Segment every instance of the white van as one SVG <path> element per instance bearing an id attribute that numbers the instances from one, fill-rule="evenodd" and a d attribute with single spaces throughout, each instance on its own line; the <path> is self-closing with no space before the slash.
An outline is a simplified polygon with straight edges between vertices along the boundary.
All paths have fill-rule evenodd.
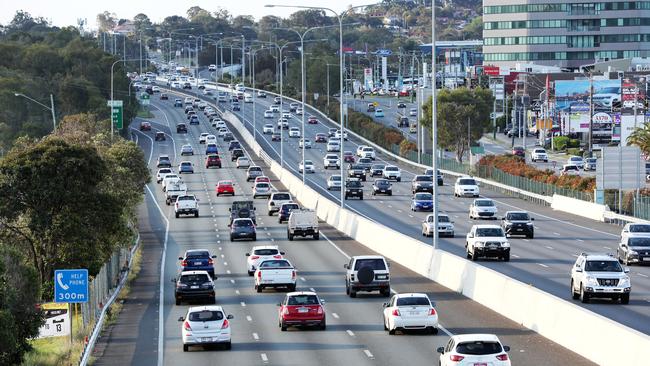
<path id="1" fill-rule="evenodd" d="M 253 99 L 252 95 L 248 94 L 244 94 L 244 102 L 247 103 L 253 103 Z"/>

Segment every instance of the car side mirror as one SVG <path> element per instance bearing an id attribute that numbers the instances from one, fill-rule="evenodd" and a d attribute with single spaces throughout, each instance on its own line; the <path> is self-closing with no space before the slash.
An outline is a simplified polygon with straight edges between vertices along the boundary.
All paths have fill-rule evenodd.
<path id="1" fill-rule="evenodd" d="M 344 264 L 343 266 L 345 269 L 349 269 L 349 265 L 348 264 Z"/>
<path id="2" fill-rule="evenodd" d="M 231 212 L 231 208 L 229 208 L 228 211 Z"/>
<path id="3" fill-rule="evenodd" d="M 501 220 L 504 221 L 507 219 L 504 217 L 502 217 Z"/>
<path id="4" fill-rule="evenodd" d="M 624 268 L 624 273 L 629 273 L 630 271 L 630 269 L 628 268 Z"/>
<path id="5" fill-rule="evenodd" d="M 216 255 L 212 255 L 211 258 L 217 258 L 217 256 Z"/>
<path id="6" fill-rule="evenodd" d="M 391 267 L 391 262 L 387 262 L 387 267 L 391 268 L 389 267 Z"/>
<path id="7" fill-rule="evenodd" d="M 437 350 L 438 353 L 443 354 L 444 354 L 444 347 L 438 347 Z"/>
<path id="8" fill-rule="evenodd" d="M 280 252 L 281 255 L 285 255 L 285 252 Z"/>
<path id="9" fill-rule="evenodd" d="M 179 260 L 183 260 L 183 257 L 178 257 Z"/>
<path id="10" fill-rule="evenodd" d="M 175 283 L 177 279 L 175 278 L 171 278 L 171 282 L 174 283 Z"/>
<path id="11" fill-rule="evenodd" d="M 248 256 L 246 257 L 250 256 L 250 253 L 246 253 L 245 256 Z"/>
<path id="12" fill-rule="evenodd" d="M 531 221 L 535 221 L 535 218 L 530 218 Z"/>
<path id="13" fill-rule="evenodd" d="M 506 346 L 508 345 L 504 346 L 503 347 L 503 348 L 505 352 L 509 352 L 511 348 L 509 347 L 511 346 Z"/>
<path id="14" fill-rule="evenodd" d="M 583 272 L 582 268 L 576 268 L 575 272 L 576 271 L 578 273 L 579 273 Z"/>
<path id="15" fill-rule="evenodd" d="M 626 229 L 623 230 L 624 233 L 628 233 L 629 231 Z"/>
<path id="16" fill-rule="evenodd" d="M 185 320 L 183 316 L 182 316 L 178 318 L 178 321 L 181 322 Z"/>
<path id="17" fill-rule="evenodd" d="M 389 303 L 385 302 L 387 303 L 383 303 L 382 306 L 385 307 L 383 308 L 388 307 Z"/>
<path id="18" fill-rule="evenodd" d="M 321 304 L 321 305 L 325 305 L 325 300 L 323 299 L 320 300 Z"/>
<path id="19" fill-rule="evenodd" d="M 277 303 L 276 306 L 281 306 L 281 303 Z"/>
<path id="20" fill-rule="evenodd" d="M 468 236 L 469 238 L 473 238 L 475 236 L 471 233 L 469 233 Z"/>
<path id="21" fill-rule="evenodd" d="M 234 316 L 231 314 L 230 314 L 225 318 L 230 319 L 234 319 Z"/>

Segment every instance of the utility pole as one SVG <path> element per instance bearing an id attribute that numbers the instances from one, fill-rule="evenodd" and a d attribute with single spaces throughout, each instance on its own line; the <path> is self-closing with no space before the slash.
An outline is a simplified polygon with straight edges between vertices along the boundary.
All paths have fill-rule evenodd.
<path id="1" fill-rule="evenodd" d="M 593 117 L 594 113 L 593 96 L 593 90 L 594 92 L 593 83 L 593 75 L 591 72 L 589 78 L 590 83 L 589 100 L 589 121 L 588 144 L 588 157 L 592 157 L 593 149 L 592 143 L 593 129 Z"/>
<path id="2" fill-rule="evenodd" d="M 514 120 L 512 123 L 512 128 L 513 130 L 516 125 L 519 129 L 519 125 L 518 118 L 519 116 L 517 103 L 518 93 L 518 79 L 519 78 L 515 79 L 515 94 L 513 97 L 513 104 Z M 512 133 L 511 143 L 511 147 L 514 147 L 515 135 L 516 134 Z"/>
<path id="3" fill-rule="evenodd" d="M 524 157 L 525 159 L 526 141 L 526 136 L 528 132 L 528 119 L 527 117 L 528 111 L 526 107 L 526 103 L 524 103 L 524 98 L 529 101 L 527 90 L 527 80 L 528 74 L 524 74 L 524 96 L 522 96 L 522 122 L 521 122 L 523 126 L 524 127 L 520 133 L 521 134 L 523 135 L 523 139 Z"/>

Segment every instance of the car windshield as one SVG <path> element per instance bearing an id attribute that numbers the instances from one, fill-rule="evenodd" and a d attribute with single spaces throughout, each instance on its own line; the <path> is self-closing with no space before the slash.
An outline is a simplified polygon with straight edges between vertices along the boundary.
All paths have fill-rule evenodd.
<path id="1" fill-rule="evenodd" d="M 253 166 L 249 168 L 249 171 L 256 171 L 260 172 L 262 171 L 261 167 L 255 166 Z"/>
<path id="2" fill-rule="evenodd" d="M 385 165 L 381 164 L 375 164 L 370 167 L 374 170 L 377 169 L 375 170 L 380 170 L 384 169 Z"/>
<path id="3" fill-rule="evenodd" d="M 256 186 L 257 189 L 261 188 L 265 189 L 269 188 L 269 184 L 267 183 L 257 183 Z"/>
<path id="4" fill-rule="evenodd" d="M 489 207 L 494 206 L 494 202 L 490 200 L 476 200 L 475 203 L 476 206 L 485 207 Z"/>
<path id="5" fill-rule="evenodd" d="M 193 312 L 189 314 L 188 319 L 190 321 L 201 321 L 201 322 L 222 320 L 224 317 L 222 312 L 220 311 L 203 310 L 201 311 Z"/>
<path id="6" fill-rule="evenodd" d="M 460 184 L 458 185 L 476 185 L 476 183 L 474 179 L 460 179 L 458 183 Z"/>
<path id="7" fill-rule="evenodd" d="M 218 185 L 221 186 L 232 186 L 232 182 L 226 181 L 222 181 L 224 182 L 219 182 Z"/>
<path id="8" fill-rule="evenodd" d="M 410 297 L 406 297 L 398 298 L 395 306 L 430 306 L 430 302 L 429 302 L 428 298 L 421 296 L 414 296 Z"/>
<path id="9" fill-rule="evenodd" d="M 300 208 L 298 204 L 284 204 L 281 206 L 281 210 L 285 210 L 287 211 Z"/>
<path id="10" fill-rule="evenodd" d="M 355 170 L 360 170 L 364 169 L 363 166 L 356 164 L 355 165 L 351 165 L 350 169 Z"/>
<path id="11" fill-rule="evenodd" d="M 529 220 L 529 216 L 528 213 L 520 212 L 516 212 L 518 213 L 511 213 L 507 214 L 507 220 L 525 221 Z"/>
<path id="12" fill-rule="evenodd" d="M 178 199 L 178 201 L 191 201 L 195 200 L 194 196 L 180 196 L 176 199 Z"/>
<path id="13" fill-rule="evenodd" d="M 273 196 L 274 201 L 275 200 L 290 200 L 291 198 L 289 194 L 287 193 L 278 193 Z"/>
<path id="14" fill-rule="evenodd" d="M 630 238 L 628 241 L 628 245 L 632 247 L 650 247 L 650 238 L 641 237 L 638 237 L 634 238 Z"/>
<path id="15" fill-rule="evenodd" d="M 313 165 L 313 162 L 310 160 L 305 160 L 304 164 L 307 165 Z"/>
<path id="16" fill-rule="evenodd" d="M 356 261 L 354 270 L 359 270 L 360 268 L 367 267 L 374 270 L 386 270 L 386 266 L 384 260 L 379 258 L 375 258 L 371 259 L 360 259 Z"/>
<path id="17" fill-rule="evenodd" d="M 589 158 L 585 159 L 586 162 L 591 163 L 596 163 L 597 161 L 597 159 L 595 158 Z"/>
<path id="18" fill-rule="evenodd" d="M 416 193 L 414 199 L 417 200 L 422 200 L 422 201 L 426 200 L 430 201 L 434 198 L 433 197 L 430 193 Z"/>
<path id="19" fill-rule="evenodd" d="M 280 268 L 292 268 L 289 262 L 285 260 L 269 260 L 261 263 L 259 267 L 260 269 L 265 268 L 265 269 Z"/>
<path id="20" fill-rule="evenodd" d="M 544 154 L 547 152 L 545 150 L 541 149 L 537 149 L 533 151 L 535 152 L 533 153 Z"/>
<path id="21" fill-rule="evenodd" d="M 250 220 L 236 220 L 233 222 L 233 226 L 242 227 L 249 227 L 253 226 L 253 222 Z"/>
<path id="22" fill-rule="evenodd" d="M 631 232 L 650 232 L 650 225 L 644 224 L 636 224 L 634 225 L 630 225 L 629 230 Z"/>
<path id="23" fill-rule="evenodd" d="M 439 215 L 438 218 L 438 222 L 442 223 L 446 223 L 450 222 L 449 217 L 444 215 Z M 430 217 L 433 218 L 433 217 L 434 216 Z"/>
<path id="24" fill-rule="evenodd" d="M 185 167 L 193 165 L 190 163 L 192 162 L 183 162 L 182 161 L 181 166 Z"/>
<path id="25" fill-rule="evenodd" d="M 171 173 L 171 169 L 167 168 L 168 169 L 161 169 L 160 168 L 159 173 L 163 174 L 161 173 Z"/>
<path id="26" fill-rule="evenodd" d="M 293 306 L 310 305 L 319 305 L 318 297 L 315 295 L 296 295 L 294 296 L 290 296 L 287 301 L 287 305 Z"/>
<path id="27" fill-rule="evenodd" d="M 208 251 L 192 251 L 186 253 L 186 258 L 203 258 L 208 257 L 210 256 Z"/>
<path id="28" fill-rule="evenodd" d="M 476 236 L 479 237 L 503 237 L 504 235 L 503 230 L 500 228 L 478 228 L 476 231 Z"/>
<path id="29" fill-rule="evenodd" d="M 580 157 L 572 157 L 568 160 L 573 161 L 574 161 L 578 162 L 584 160 Z"/>
<path id="30" fill-rule="evenodd" d="M 280 252 L 276 249 L 258 249 L 254 250 L 253 254 L 261 256 L 267 256 L 276 255 Z"/>
<path id="31" fill-rule="evenodd" d="M 386 180 L 376 180 L 375 183 L 376 186 L 388 186 L 390 183 Z"/>
<path id="32" fill-rule="evenodd" d="M 385 170 L 388 171 L 398 171 L 398 168 L 396 167 L 386 167 Z"/>
<path id="33" fill-rule="evenodd" d="M 431 175 L 420 175 L 415 177 L 415 181 L 422 182 L 432 182 L 433 180 L 433 176 Z"/>
<path id="34" fill-rule="evenodd" d="M 483 355 L 496 354 L 502 352 L 502 347 L 498 342 L 482 341 L 474 341 L 472 342 L 463 342 L 458 344 L 456 348 L 456 352 L 460 354 L 473 355 Z"/>
<path id="35" fill-rule="evenodd" d="M 331 176 L 329 179 L 333 181 L 341 181 L 341 177 L 337 175 L 335 176 Z"/>
<path id="36" fill-rule="evenodd" d="M 588 260 L 585 265 L 585 271 L 590 272 L 622 272 L 622 268 L 619 263 L 615 260 Z"/>
<path id="37" fill-rule="evenodd" d="M 210 280 L 207 274 L 197 273 L 199 274 L 186 274 L 181 276 L 180 278 L 180 282 L 182 283 L 203 282 L 207 282 Z"/>
<path id="38" fill-rule="evenodd" d="M 352 188 L 357 188 L 361 187 L 361 182 L 357 180 L 353 180 L 355 181 L 350 181 L 346 182 L 346 186 Z"/>

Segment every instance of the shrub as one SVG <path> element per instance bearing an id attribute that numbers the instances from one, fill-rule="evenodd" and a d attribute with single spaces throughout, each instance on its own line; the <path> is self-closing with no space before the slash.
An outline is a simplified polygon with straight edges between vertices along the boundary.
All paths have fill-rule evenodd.
<path id="1" fill-rule="evenodd" d="M 570 139 L 566 136 L 558 136 L 553 138 L 553 141 L 555 150 L 565 150 L 567 147 Z"/>
<path id="2" fill-rule="evenodd" d="M 575 155 L 580 156 L 582 155 L 580 149 L 578 148 L 568 148 L 567 150 L 567 154 L 570 155 Z"/>

